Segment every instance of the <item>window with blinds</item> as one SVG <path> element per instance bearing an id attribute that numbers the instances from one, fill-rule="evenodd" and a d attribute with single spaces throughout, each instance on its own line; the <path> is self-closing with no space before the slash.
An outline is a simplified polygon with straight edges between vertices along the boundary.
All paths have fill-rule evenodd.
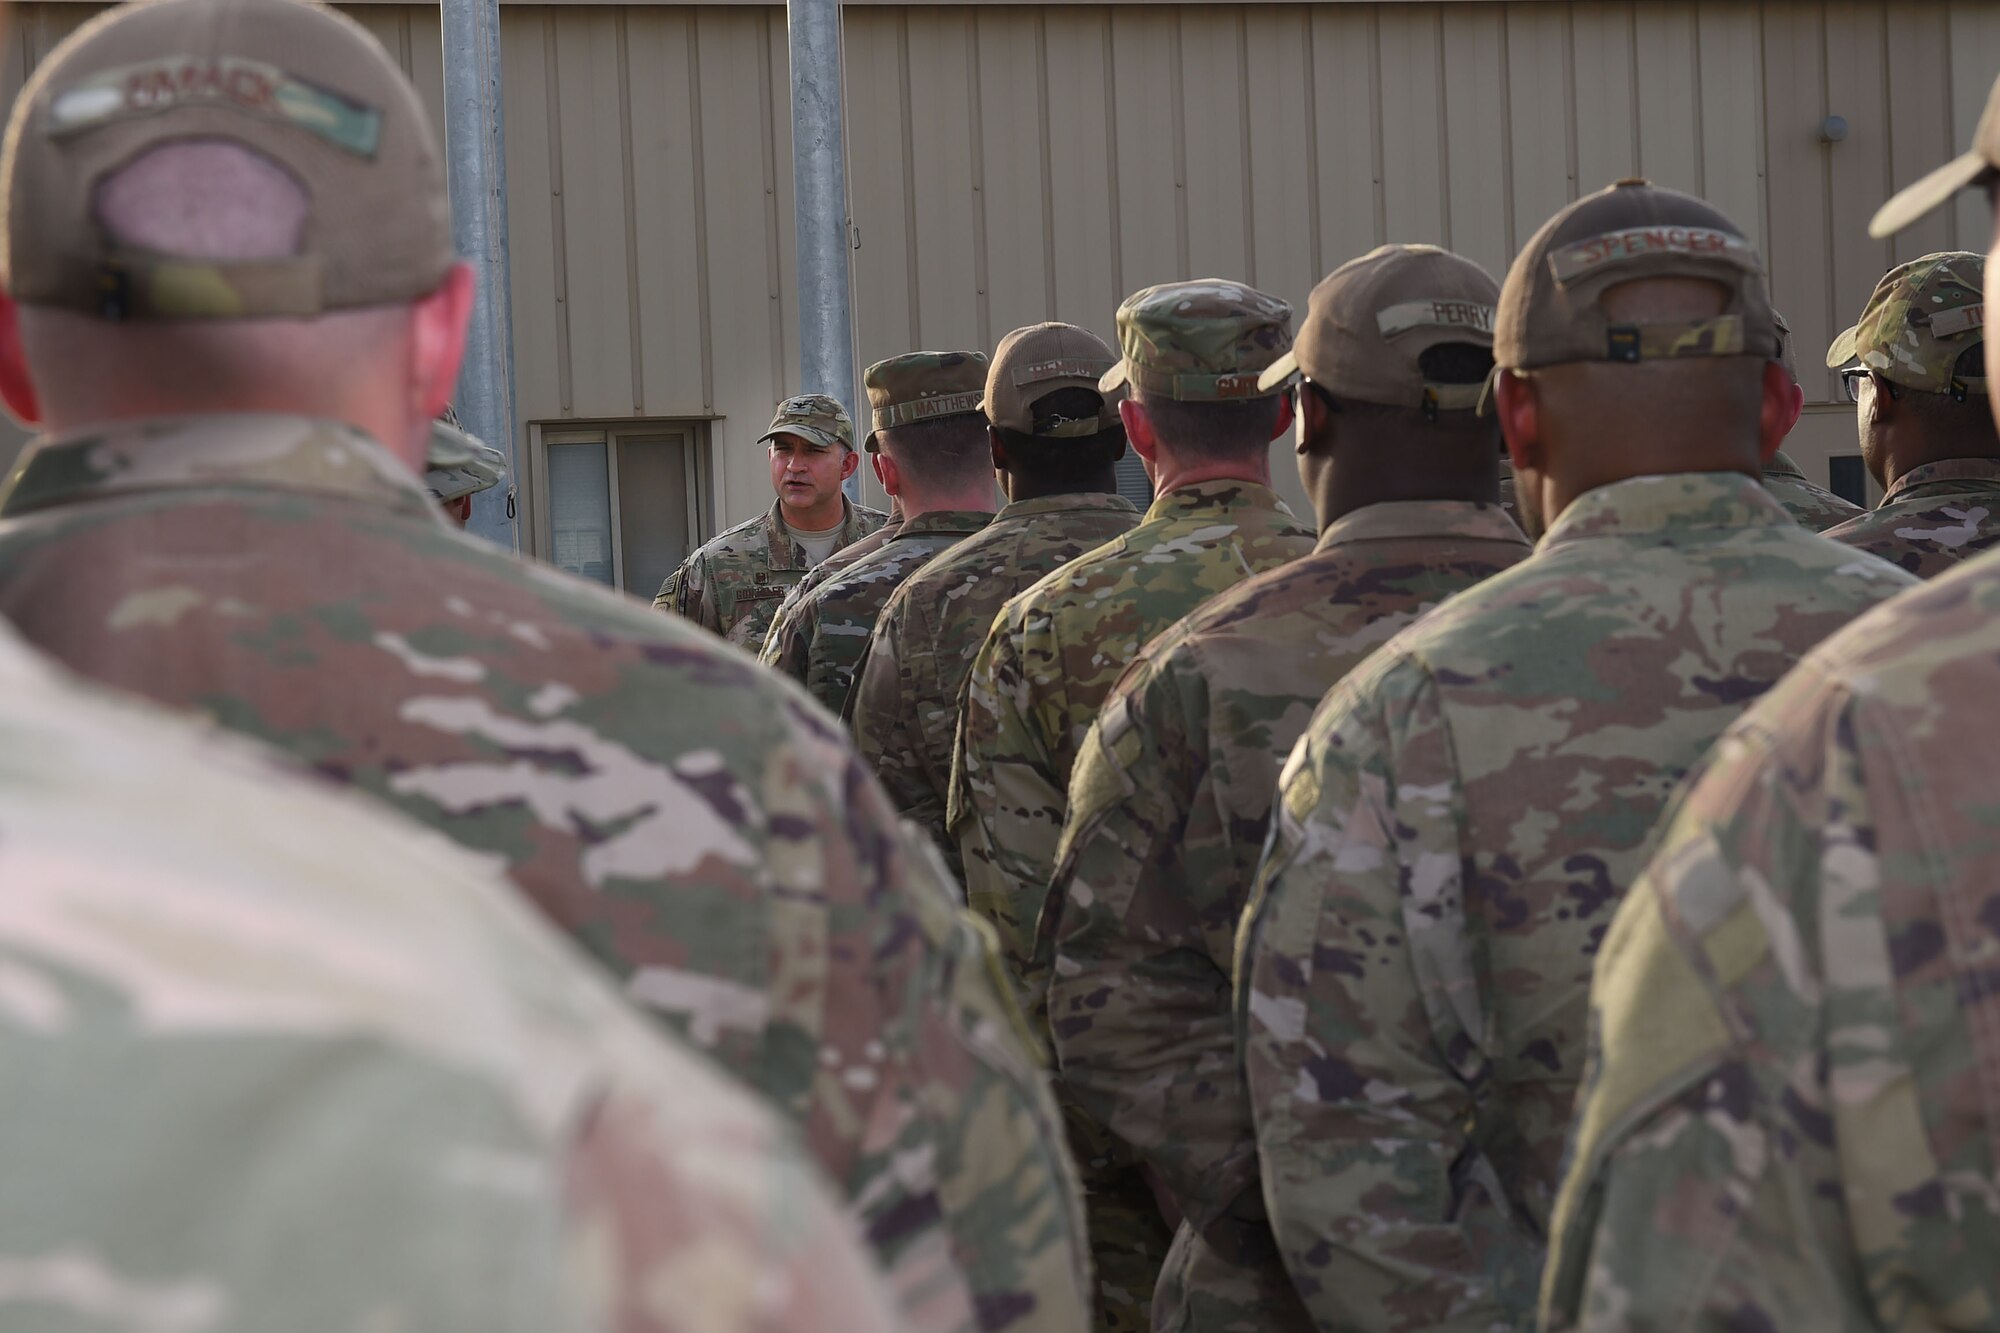
<path id="1" fill-rule="evenodd" d="M 552 564 L 578 576 L 648 599 L 699 541 L 706 495 L 705 457 L 701 422 L 630 422 L 594 428 L 543 429 L 539 435 L 543 486 L 537 553 Z"/>

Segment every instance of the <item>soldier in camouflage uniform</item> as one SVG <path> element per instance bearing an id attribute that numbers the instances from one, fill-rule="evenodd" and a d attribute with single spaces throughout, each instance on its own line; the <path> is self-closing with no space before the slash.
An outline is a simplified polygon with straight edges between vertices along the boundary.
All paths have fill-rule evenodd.
<path id="1" fill-rule="evenodd" d="M 857 466 L 851 419 L 839 401 L 824 395 L 802 395 L 780 402 L 769 429 L 758 442 L 767 445 L 776 499 L 768 512 L 730 528 L 692 553 L 665 581 L 654 600 L 654 607 L 673 611 L 752 651 L 759 649 L 784 597 L 816 564 L 881 527 L 887 517 L 879 511 L 851 503 L 838 486 Z"/>
<path id="2" fill-rule="evenodd" d="M 1992 756 L 2000 734 L 1990 702 L 2000 690 L 2000 555 L 1986 554 L 1873 612 L 1822 646 L 1731 730 L 1684 793 L 1647 870 L 1616 917 L 1593 986 L 1593 1056 L 1543 1289 L 1544 1327 L 1551 1328 L 1991 1328 L 2000 1309 L 1993 1074 L 2000 1066 L 1989 961 L 2000 947 Z M 1891 200 L 1871 229 L 1885 237 L 2000 167 L 2000 84 L 1995 84 L 1973 151 Z"/>
<path id="3" fill-rule="evenodd" d="M 504 865 L 519 888 L 651 1009 L 780 1106 L 851 1202 L 915 1327 L 956 1329 L 1083 1320 L 1084 1252 L 1072 1177 L 1052 1130 L 1055 1113 L 979 926 L 957 910 L 936 859 L 903 843 L 894 812 L 821 709 L 697 627 L 468 538 L 447 526 L 417 481 L 431 414 L 444 404 L 470 298 L 470 273 L 453 258 L 441 164 L 416 95 L 372 37 L 330 9 L 278 0 L 159 0 L 88 26 L 50 55 L 15 105 L 7 165 L 3 384 L 13 409 L 47 424 L 0 494 L 0 613 L 75 669 L 261 737 Z M 104 321 L 99 268 L 67 260 L 78 236 L 115 246 L 131 299 L 123 322 Z M 232 412 L 233 357 L 253 358 L 302 416 Z M 292 80 L 290 97 L 333 99 L 300 121 L 232 101 L 269 68 Z M 187 92 L 137 118 L 94 89 L 141 76 Z M 190 49 L 247 75 L 175 81 Z"/>
<path id="4" fill-rule="evenodd" d="M 650 1029 L 522 907 L 494 871 L 367 802 L 308 780 L 250 746 L 60 678 L 0 629 L 0 748 L 11 758 L 0 784 L 1 1128 L 9 1167 L 0 1212 L 0 1327 L 235 1333 L 538 1329 L 700 1333 L 886 1329 L 896 1316 L 865 1255 L 780 1122 L 700 1059 Z"/>
<path id="5" fill-rule="evenodd" d="M 879 613 L 897 587 L 929 559 L 987 526 L 997 505 L 980 401 L 988 361 L 981 352 L 907 352 L 871 365 L 863 375 L 874 426 L 865 441 L 884 487 L 902 506 L 907 518 L 880 550 L 855 561 L 786 609 L 770 630 L 760 660 L 799 680 L 829 710 L 841 714 Z"/>
<path id="6" fill-rule="evenodd" d="M 1073 773 L 1053 888 L 1065 898 L 1050 998 L 1063 1087 L 1165 1178 L 1184 1217 L 1152 1308 L 1155 1329 L 1239 1331 L 1309 1327 L 1265 1223 L 1250 1117 L 1239 1073 L 1230 1006 L 1233 937 L 1264 842 L 1278 771 L 1328 688 L 1423 610 L 1526 557 L 1530 544 L 1497 506 L 1499 429 L 1473 411 L 1489 369 L 1496 282 L 1476 264 L 1430 246 L 1386 246 L 1341 267 L 1315 289 L 1295 349 L 1263 372 L 1260 388 L 1277 389 L 1299 378 L 1299 472 L 1326 525 L 1312 554 L 1237 585 L 1155 638 L 1119 679 L 1084 742 Z"/>
<path id="7" fill-rule="evenodd" d="M 1920 577 L 1931 577 L 2000 542 L 2000 435 L 1989 412 L 1982 323 L 1985 258 L 1964 251 L 1928 255 L 1891 270 L 1878 284 L 1858 324 L 1840 335 L 1826 353 L 1828 367 L 1839 369 L 1856 404 L 1862 458 L 1885 494 L 1876 509 L 1829 530 L 1826 535 L 1888 560 Z"/>
<path id="8" fill-rule="evenodd" d="M 856 747 L 906 816 L 930 833 L 962 878 L 956 846 L 945 830 L 945 807 L 960 701 L 974 658 L 1003 603 L 1047 573 L 1127 531 L 1138 522 L 1138 510 L 1116 492 L 1115 466 L 1126 447 L 1115 398 L 1100 394 L 1096 383 L 1116 359 L 1098 336 L 1071 324 L 1046 323 L 1012 331 L 1000 344 L 987 375 L 983 406 L 989 425 L 993 464 L 1010 498 L 988 527 L 925 564 L 894 593 L 879 618 L 850 701 Z"/>
<path id="9" fill-rule="evenodd" d="M 1865 513 L 1862 508 L 1807 479 L 1801 467 L 1781 448 L 1763 465 L 1764 486 L 1786 509 L 1801 526 L 1816 531 L 1822 531 Z M 1803 409 L 1804 393 L 1797 381 L 1792 335 L 1781 314 L 1774 310 L 1773 317 L 1779 333 L 1781 352 L 1779 360 L 1791 382 L 1791 426 L 1795 427 Z"/>
<path id="10" fill-rule="evenodd" d="M 1534 556 L 1447 602 L 1358 667 L 1324 701 L 1283 770 L 1273 829 L 1239 942 L 1238 1017 L 1267 1205 L 1286 1266 L 1322 1329 L 1481 1330 L 1530 1322 L 1566 1131 L 1585 1053 L 1586 990 L 1593 957 L 1669 792 L 1731 721 L 1819 640 L 1911 578 L 1797 526 L 1756 480 L 1779 439 L 1786 382 L 1758 255 L 1732 222 L 1699 199 L 1629 180 L 1569 205 L 1536 234 L 1510 268 L 1496 319 L 1494 395 L 1531 527 L 1547 530 Z"/>
<path id="11" fill-rule="evenodd" d="M 1212 279 L 1147 288 L 1126 299 L 1116 315 L 1122 360 L 1099 382 L 1104 394 L 1129 384 L 1132 394 L 1119 406 L 1130 441 L 1155 467 L 1158 495 L 1138 527 L 1041 579 L 1005 605 L 970 670 L 948 801 L 948 828 L 961 849 L 971 905 L 995 922 L 1034 1025 L 1046 1023 L 1045 991 L 1059 900 L 1050 903 L 1048 889 L 1074 756 L 1116 677 L 1149 640 L 1209 597 L 1310 551 L 1313 537 L 1270 488 L 1269 444 L 1291 424 L 1288 396 L 1258 388 L 1258 376 L 1291 348 L 1288 304 L 1238 283 Z M 1098 1280 L 1099 1328 L 1124 1332 L 1148 1326 L 1154 1284 L 1170 1238 L 1149 1182 L 1130 1149 L 1113 1142 L 1091 1118 L 1072 1115 L 1072 1142 L 1081 1158 Z"/>
<path id="12" fill-rule="evenodd" d="M 891 496 L 887 521 L 854 542 L 841 548 L 809 569 L 785 594 L 771 620 L 772 625 L 788 618 L 799 603 L 827 581 L 879 550 L 896 536 L 905 517 L 898 500 Z M 760 655 L 769 641 L 769 625 L 756 646 Z"/>

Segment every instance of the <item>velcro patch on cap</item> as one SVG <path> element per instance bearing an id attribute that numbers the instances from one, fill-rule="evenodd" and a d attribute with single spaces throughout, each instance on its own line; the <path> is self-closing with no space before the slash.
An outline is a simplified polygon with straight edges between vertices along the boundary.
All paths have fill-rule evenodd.
<path id="1" fill-rule="evenodd" d="M 1940 337 L 1952 337 L 1983 326 L 1983 302 L 1981 302 L 1934 314 L 1929 320 L 1928 326 L 1933 335 Z"/>
<path id="2" fill-rule="evenodd" d="M 1547 261 L 1554 280 L 1561 285 L 1611 266 L 1664 255 L 1675 255 L 1720 261 L 1748 272 L 1761 272 L 1762 266 L 1755 249 L 1744 238 L 1716 229 L 1676 226 L 1631 228 L 1592 237 L 1551 253 Z"/>
<path id="3" fill-rule="evenodd" d="M 1112 360 L 1084 358 L 1056 358 L 1018 367 L 1011 374 L 1011 381 L 1016 387 L 1061 378 L 1087 378 L 1093 381 L 1098 379 L 1116 363 Z"/>
<path id="4" fill-rule="evenodd" d="M 226 56 L 181 54 L 169 56 L 103 71 L 55 95 L 50 104 L 48 133 L 56 138 L 115 121 L 166 112 L 193 105 L 224 105 L 260 117 L 287 122 L 359 157 L 373 158 L 379 145 L 382 117 L 379 110 L 313 84 L 265 63 Z"/>
<path id="5" fill-rule="evenodd" d="M 1496 310 L 1493 306 L 1459 300 L 1436 299 L 1403 303 L 1381 310 L 1377 316 L 1378 331 L 1385 340 L 1418 328 L 1435 327 L 1463 328 L 1467 331 L 1491 335 Z"/>

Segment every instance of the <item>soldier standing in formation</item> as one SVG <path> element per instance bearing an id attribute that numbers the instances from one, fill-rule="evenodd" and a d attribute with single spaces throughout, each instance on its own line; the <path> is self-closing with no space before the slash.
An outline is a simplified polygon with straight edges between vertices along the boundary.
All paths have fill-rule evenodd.
<path id="1" fill-rule="evenodd" d="M 1836 338 L 1826 354 L 1827 367 L 1838 370 L 1856 407 L 1861 456 L 1885 495 L 1876 509 L 1829 530 L 1826 535 L 1885 559 L 1922 578 L 1931 577 L 2000 542 L 2000 436 L 1991 413 L 1984 361 L 1983 294 L 1986 261 L 1975 253 L 1949 252 L 1925 256 L 1891 270 L 1878 284 L 1857 324 Z"/>
<path id="2" fill-rule="evenodd" d="M 1988 556 L 1939 575 L 1831 638 L 1725 736 L 1691 784 L 1606 940 L 1593 990 L 1593 1062 L 1551 1243 L 1541 1311 L 1546 1329 L 1988 1327 L 2000 1309 L 1993 1076 L 2000 1067 L 1991 961 L 2000 951 L 2000 847 L 1992 835 L 2000 810 L 1991 757 L 2000 741 L 2000 557 Z M 1878 213 L 1870 233 L 1885 238 L 2000 170 L 2000 83 L 1995 83 L 1972 151 L 1912 186 Z M 1920 338 L 1902 344 L 1935 371 L 1946 361 Z M 1986 335 L 1983 377 L 2000 374 L 2000 348 Z M 1990 317 L 1954 336 L 1999 333 Z M 1958 406 L 1995 413 L 1989 394 Z"/>
<path id="3" fill-rule="evenodd" d="M 1008 602 L 996 618 L 969 676 L 948 803 L 948 827 L 962 854 L 970 905 L 994 921 L 1034 1029 L 1045 1030 L 1049 951 L 1037 938 L 1077 748 L 1119 672 L 1144 644 L 1206 598 L 1309 551 L 1313 537 L 1270 488 L 1269 446 L 1290 424 L 1289 399 L 1257 385 L 1262 372 L 1291 348 L 1289 305 L 1240 283 L 1206 280 L 1148 288 L 1126 299 L 1116 314 L 1123 359 L 1099 381 L 1101 394 L 1131 388 L 1119 409 L 1130 441 L 1153 465 L 1158 494 L 1139 526 L 1051 574 Z M 1153 1287 L 1171 1237 L 1151 1183 L 1136 1157 L 1070 1104 L 1073 1143 L 1085 1181 L 1101 1330 L 1148 1328 Z"/>
<path id="4" fill-rule="evenodd" d="M 471 273 L 453 257 L 442 163 L 417 95 L 373 38 L 331 9 L 279 0 L 162 0 L 112 11 L 51 53 L 16 103 L 9 131 L 1 387 L 19 417 L 44 424 L 0 499 L 0 610 L 32 641 L 77 670 L 261 738 L 504 865 L 518 887 L 650 1009 L 783 1109 L 851 1204 L 914 1327 L 957 1330 L 1082 1317 L 1085 1261 L 1072 1175 L 1055 1132 L 1055 1111 L 976 927 L 960 918 L 933 855 L 903 841 L 894 812 L 821 710 L 698 628 L 463 536 L 447 526 L 417 481 L 431 424 L 451 392 L 471 299 Z M 188 49 L 292 78 L 284 115 L 236 97 L 247 81 L 215 78 L 139 115 L 100 91 L 152 71 L 172 83 Z"/>
<path id="5" fill-rule="evenodd" d="M 945 827 L 945 807 L 960 702 L 974 657 L 1003 604 L 1045 575 L 1127 531 L 1138 522 L 1138 510 L 1116 492 L 1115 466 L 1127 447 L 1115 397 L 1100 393 L 1097 382 L 1114 364 L 1113 352 L 1094 334 L 1070 324 L 1046 323 L 1013 331 L 1001 341 L 988 371 L 982 402 L 993 461 L 1009 500 L 987 527 L 931 560 L 906 580 L 883 608 L 854 687 L 851 717 L 857 748 L 902 811 L 935 839 L 955 874 L 962 876 L 957 850 Z"/>
<path id="6" fill-rule="evenodd" d="M 1429 246 L 1386 246 L 1340 267 L 1314 290 L 1295 348 L 1262 372 L 1262 389 L 1298 382 L 1298 467 L 1324 529 L 1313 552 L 1216 596 L 1150 643 L 1120 678 L 1079 751 L 1052 889 L 1063 897 L 1050 1003 L 1063 1088 L 1165 1179 L 1184 1219 L 1155 1300 L 1156 1323 L 1188 1331 L 1311 1328 L 1269 1235 L 1234 1036 L 1230 998 L 1235 931 L 1265 839 L 1278 772 L 1324 693 L 1350 669 L 1425 610 L 1528 555 L 1529 542 L 1497 505 L 1499 429 L 1473 411 L 1490 369 L 1495 281 L 1474 263 Z"/>
<path id="7" fill-rule="evenodd" d="M 1781 447 L 1763 466 L 1764 486 L 1786 509 L 1797 523 L 1811 530 L 1822 531 L 1865 513 L 1860 507 L 1808 479 L 1801 468 Z M 1798 383 L 1791 331 L 1781 314 L 1774 309 L 1773 316 L 1780 339 L 1779 362 L 1791 384 L 1789 397 L 1791 422 L 1784 434 L 1789 435 L 1803 411 L 1804 391 Z"/>
<path id="8" fill-rule="evenodd" d="M 1586 997 L 1593 956 L 1668 794 L 1734 717 L 1820 639 L 1911 582 L 1901 571 L 1799 528 L 1756 481 L 1790 421 L 1790 395 L 1760 261 L 1736 224 L 1702 201 L 1632 179 L 1573 203 L 1544 225 L 1512 264 L 1497 310 L 1493 395 L 1531 529 L 1544 532 L 1535 556 L 1452 599 L 1345 678 L 1323 702 L 1285 768 L 1271 838 L 1241 941 L 1239 989 L 1244 1057 L 1270 1218 L 1293 1281 L 1323 1327 L 1483 1330 L 1533 1319 L 1546 1233 L 1585 1050 Z"/>
<path id="9" fill-rule="evenodd" d="M 840 486 L 857 468 L 852 422 L 844 406 L 826 395 L 799 395 L 780 403 L 768 430 L 757 443 L 767 445 L 775 500 L 769 512 L 730 528 L 692 553 L 664 582 L 653 602 L 656 608 L 671 610 L 753 652 L 760 647 L 782 601 L 808 571 L 885 524 L 886 514 L 849 502 Z"/>
<path id="10" fill-rule="evenodd" d="M 978 352 L 913 352 L 872 364 L 863 376 L 872 411 L 872 429 L 864 442 L 886 491 L 897 501 L 906 518 L 879 550 L 851 560 L 837 573 L 788 604 L 770 630 L 761 654 L 763 662 L 797 679 L 827 710 L 841 715 L 878 614 L 899 585 L 928 560 L 986 526 L 997 505 L 980 401 L 988 359 Z"/>

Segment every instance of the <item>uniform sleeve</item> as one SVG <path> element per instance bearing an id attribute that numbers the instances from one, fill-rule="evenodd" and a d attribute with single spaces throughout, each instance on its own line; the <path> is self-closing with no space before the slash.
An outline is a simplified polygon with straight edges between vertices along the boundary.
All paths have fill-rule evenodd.
<path id="1" fill-rule="evenodd" d="M 1953 1172 L 1934 1159 L 1926 1124 L 1954 1102 L 1938 1073 L 1970 1063 L 1954 1052 L 1961 989 L 1944 973 L 1906 998 L 1898 990 L 1937 962 L 1923 942 L 1943 940 L 1927 858 L 1890 856 L 1882 819 L 1912 785 L 1903 774 L 1866 772 L 1856 742 L 1864 729 L 1832 709 L 1766 734 L 1759 709 L 1722 740 L 1670 819 L 1650 864 L 1622 905 L 1599 961 L 1592 990 L 1592 1050 L 1568 1174 L 1556 1211 L 1541 1308 L 1547 1329 L 1712 1329 L 1948 1326 L 1968 1294 L 1963 1278 L 1992 1270 L 1987 1258 L 1971 1261 L 1963 1238 L 1992 1226 L 1993 1204 L 1948 1199 Z M 1896 930 L 1884 908 L 1899 898 L 1915 907 L 1914 929 Z M 1971 1156 L 1959 1178 L 1986 1178 L 1991 1156 L 1976 1145 Z M 1796 678 L 1771 701 L 1781 708 L 1801 692 Z M 1941 812 L 1931 809 L 1917 823 L 1938 827 Z"/>
<path id="2" fill-rule="evenodd" d="M 702 554 L 697 551 L 668 577 L 654 601 L 655 608 L 669 610 L 718 634 L 723 632 L 720 612 L 709 595 Z"/>
<path id="3" fill-rule="evenodd" d="M 1199 862 L 1187 841 L 1188 811 L 1206 765 L 1204 747 L 1194 742 L 1171 677 L 1129 677 L 1113 693 L 1085 740 L 1068 789 L 1068 811 L 1052 885 L 1063 901 L 1050 994 L 1052 1024 L 1063 1080 L 1085 1109 L 1143 1155 L 1166 1181 L 1192 1224 L 1204 1228 L 1242 1192 L 1256 1185 L 1255 1156 L 1232 1026 L 1227 925 L 1213 935 L 1207 928 L 1211 907 L 1227 920 L 1228 885 L 1197 883 L 1188 871 Z"/>
<path id="4" fill-rule="evenodd" d="M 1021 622 L 1012 614 L 1000 616 L 973 664 L 958 736 L 948 808 L 949 828 L 963 859 L 969 906 L 995 926 L 1005 960 L 1021 991 L 1022 1006 L 1038 1029 L 1046 1001 L 1046 962 L 1035 958 L 1036 933 L 1060 832 L 1065 793 L 1056 781 L 1053 757 L 1036 722 L 1032 685 L 1023 666 Z"/>
<path id="5" fill-rule="evenodd" d="M 1510 1231 L 1494 1172 L 1471 1139 L 1478 1106 L 1454 1058 L 1463 1058 L 1482 1029 L 1459 901 L 1461 793 L 1437 700 L 1421 670 L 1407 663 L 1340 687 L 1326 701 L 1284 769 L 1272 835 L 1246 917 L 1238 979 L 1244 1057 L 1267 1208 L 1293 1282 L 1321 1328 L 1486 1330 L 1506 1320 L 1494 1286 L 1501 1279 L 1530 1307 L 1539 1255 L 1505 1253 Z"/>
<path id="6" fill-rule="evenodd" d="M 907 634 L 913 623 L 906 599 L 893 599 L 878 622 L 849 696 L 853 734 L 862 759 L 879 777 L 898 809 L 935 841 L 944 835 L 944 798 L 932 782 L 925 759 L 918 710 L 928 705 L 911 686 L 911 673 L 903 660 Z M 910 642 L 907 647 L 921 651 L 921 645 Z"/>
<path id="7" fill-rule="evenodd" d="M 890 1295 L 848 1224 L 813 1173 L 793 1151 L 771 1140 L 753 1157 L 744 1140 L 762 1131 L 717 1124 L 705 1143 L 687 1141 L 686 1109 L 663 1116 L 639 1098 L 621 1094 L 594 1107 L 577 1127 L 564 1163 L 565 1261 L 577 1302 L 573 1326 L 619 1333 L 872 1333 L 901 1327 Z"/>
<path id="8" fill-rule="evenodd" d="M 813 624 L 812 603 L 788 598 L 768 630 L 760 657 L 762 663 L 777 670 L 802 684 L 806 681 L 810 658 Z"/>

